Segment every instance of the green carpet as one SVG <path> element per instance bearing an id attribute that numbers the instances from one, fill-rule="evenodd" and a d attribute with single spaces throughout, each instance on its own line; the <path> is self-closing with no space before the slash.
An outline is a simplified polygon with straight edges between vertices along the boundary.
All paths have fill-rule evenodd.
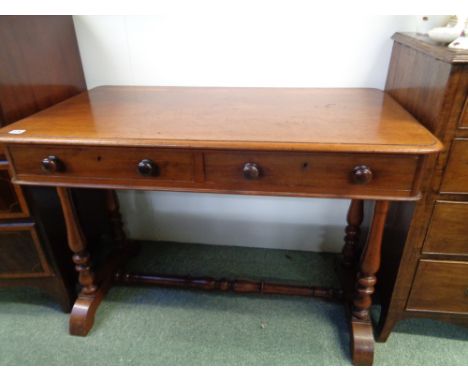
<path id="1" fill-rule="evenodd" d="M 113 287 L 98 310 L 94 328 L 86 338 L 68 336 L 68 316 L 61 312 L 57 304 L 41 292 L 24 288 L 0 288 L 0 365 L 350 365 L 348 330 L 343 307 L 336 303 L 298 297 L 239 295 L 231 293 L 210 293 L 172 289 L 137 287 Z M 291 251 L 166 243 L 144 243 L 141 254 L 133 259 L 128 268 L 151 272 L 253 278 L 270 278 L 322 285 L 333 285 L 337 282 L 330 271 L 333 267 L 334 255 Z M 468 330 L 462 327 L 434 321 L 419 319 L 400 322 L 386 344 L 376 344 L 375 365 L 468 365 Z"/>

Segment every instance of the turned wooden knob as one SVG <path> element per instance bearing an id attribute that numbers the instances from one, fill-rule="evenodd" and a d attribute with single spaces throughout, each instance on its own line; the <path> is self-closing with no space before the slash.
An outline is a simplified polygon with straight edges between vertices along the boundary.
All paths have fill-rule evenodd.
<path id="1" fill-rule="evenodd" d="M 41 169 L 46 173 L 50 174 L 61 171 L 64 169 L 63 163 L 59 160 L 59 158 L 53 155 L 51 155 L 41 160 Z"/>
<path id="2" fill-rule="evenodd" d="M 142 159 L 138 164 L 138 172 L 143 176 L 157 176 L 158 174 L 158 167 L 152 160 L 148 159 Z"/>
<path id="3" fill-rule="evenodd" d="M 245 178 L 250 180 L 253 179 L 258 179 L 260 176 L 260 170 L 256 163 L 245 163 L 243 169 L 243 174 Z"/>
<path id="4" fill-rule="evenodd" d="M 373 174 L 371 170 L 368 166 L 364 165 L 359 165 L 354 168 L 352 172 L 352 179 L 353 183 L 358 184 L 367 184 L 372 180 L 373 176 Z"/>

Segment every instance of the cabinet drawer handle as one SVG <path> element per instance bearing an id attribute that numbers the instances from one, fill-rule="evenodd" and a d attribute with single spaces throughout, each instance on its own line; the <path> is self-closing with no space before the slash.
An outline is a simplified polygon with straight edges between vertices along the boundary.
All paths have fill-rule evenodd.
<path id="1" fill-rule="evenodd" d="M 362 185 L 367 184 L 373 179 L 373 173 L 369 167 L 365 165 L 361 165 L 354 167 L 354 168 L 352 172 L 352 181 L 354 184 L 358 184 Z"/>
<path id="2" fill-rule="evenodd" d="M 257 164 L 253 163 L 245 163 L 243 169 L 243 174 L 245 178 L 249 180 L 258 179 L 260 176 L 260 169 Z"/>
<path id="3" fill-rule="evenodd" d="M 138 168 L 137 168 L 140 175 L 147 177 L 152 176 L 158 176 L 159 174 L 159 167 L 152 160 L 148 159 L 142 159 L 138 164 Z"/>
<path id="4" fill-rule="evenodd" d="M 51 155 L 41 160 L 41 167 L 42 171 L 46 173 L 51 174 L 62 171 L 64 170 L 64 166 L 60 159 L 57 156 Z"/>

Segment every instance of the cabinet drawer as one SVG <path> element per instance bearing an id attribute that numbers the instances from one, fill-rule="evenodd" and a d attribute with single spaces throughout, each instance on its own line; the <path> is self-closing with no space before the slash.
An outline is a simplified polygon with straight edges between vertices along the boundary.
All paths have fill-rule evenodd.
<path id="1" fill-rule="evenodd" d="M 441 193 L 468 193 L 468 139 L 455 139 L 452 145 L 441 188 Z"/>
<path id="2" fill-rule="evenodd" d="M 11 181 L 9 169 L 9 164 L 6 160 L 4 161 L 0 160 L 0 219 L 16 219 L 29 217 L 29 211 L 22 189 L 18 186 L 13 184 Z"/>
<path id="3" fill-rule="evenodd" d="M 407 310 L 418 311 L 428 311 L 442 313 L 463 313 L 468 314 L 468 263 L 464 262 L 425 260 L 420 260 L 418 266 L 407 306 Z"/>
<path id="4" fill-rule="evenodd" d="M 335 194 L 330 196 L 357 195 L 399 195 L 406 196 L 411 195 L 418 162 L 416 157 L 406 156 L 396 157 L 341 154 L 315 154 L 234 152 L 206 152 L 205 157 L 205 175 L 207 185 L 231 189 L 235 186 L 243 190 L 253 190 L 258 191 L 265 190 L 306 193 L 323 193 L 333 189 Z M 361 183 L 356 180 L 353 171 L 360 166 L 366 166 L 372 173 L 372 177 L 366 182 Z M 258 176 L 252 179 L 245 175 L 246 166 L 256 165 Z"/>
<path id="5" fill-rule="evenodd" d="M 45 259 L 43 250 L 39 240 L 36 228 L 34 222 L 22 222 L 20 223 L 8 223 L 0 224 L 0 278 L 12 278 L 45 276 L 50 274 L 49 268 Z"/>
<path id="6" fill-rule="evenodd" d="M 468 203 L 458 202 L 443 202 L 439 201 L 435 205 L 430 224 L 424 244 L 423 249 L 423 253 L 458 254 L 468 254 L 468 236 L 467 232 L 468 212 Z"/>
<path id="7" fill-rule="evenodd" d="M 13 163 L 17 178 L 23 180 L 46 178 L 50 181 L 60 182 L 61 178 L 68 183 L 75 179 L 79 182 L 86 183 L 86 179 L 100 179 L 104 180 L 108 179 L 117 182 L 121 179 L 123 184 L 142 185 L 160 184 L 166 182 L 189 182 L 193 181 L 194 162 L 192 152 L 186 151 L 139 148 L 130 148 L 120 149 L 109 147 L 82 147 L 32 146 L 28 147 L 11 145 L 9 149 L 10 158 Z M 42 164 L 43 159 L 52 157 L 58 165 L 52 168 L 50 172 L 45 171 Z M 142 161 L 146 161 L 146 176 L 140 173 L 139 166 Z"/>

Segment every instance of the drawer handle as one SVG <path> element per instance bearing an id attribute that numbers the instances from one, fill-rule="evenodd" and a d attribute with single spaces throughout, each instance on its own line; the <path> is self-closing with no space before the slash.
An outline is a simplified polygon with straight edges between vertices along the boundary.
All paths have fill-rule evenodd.
<path id="1" fill-rule="evenodd" d="M 368 166 L 364 165 L 359 165 L 354 168 L 352 172 L 352 181 L 353 183 L 362 185 L 367 184 L 373 179 L 373 174 L 371 170 Z"/>
<path id="2" fill-rule="evenodd" d="M 45 173 L 52 174 L 56 172 L 59 172 L 64 170 L 64 166 L 60 159 L 57 156 L 51 155 L 41 160 L 41 168 Z"/>
<path id="3" fill-rule="evenodd" d="M 152 160 L 148 159 L 142 159 L 138 164 L 138 170 L 139 174 L 146 177 L 159 175 L 159 169 L 157 165 Z"/>
<path id="4" fill-rule="evenodd" d="M 245 163 L 243 169 L 243 174 L 245 178 L 249 180 L 258 179 L 260 176 L 260 170 L 256 163 Z"/>

